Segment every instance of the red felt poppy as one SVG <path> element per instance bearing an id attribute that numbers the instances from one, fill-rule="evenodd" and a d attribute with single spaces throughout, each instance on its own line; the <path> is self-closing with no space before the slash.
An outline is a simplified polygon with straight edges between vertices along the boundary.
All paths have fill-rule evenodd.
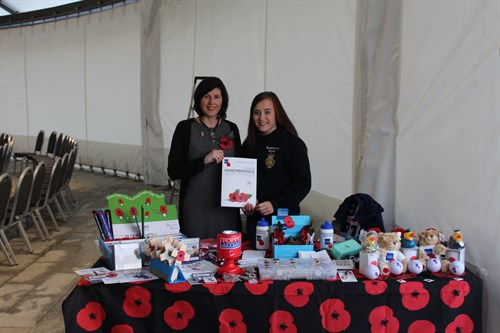
<path id="1" fill-rule="evenodd" d="M 290 216 L 286 216 L 283 221 L 283 222 L 288 230 L 289 229 L 290 229 L 294 227 L 295 225 L 295 223 L 292 217 Z"/>
<path id="2" fill-rule="evenodd" d="M 429 293 L 424 287 L 423 282 L 414 281 L 409 282 L 405 282 L 400 285 L 400 292 L 402 296 L 402 303 L 405 308 L 412 311 L 419 310 L 423 308 L 428 304 L 430 297 Z"/>
<path id="3" fill-rule="evenodd" d="M 440 295 L 441 298 L 444 303 L 451 308 L 456 308 L 460 307 L 463 303 L 465 298 L 470 292 L 470 287 L 468 282 L 463 280 L 459 281 L 454 280 L 450 280 L 441 290 Z"/>
<path id="4" fill-rule="evenodd" d="M 165 205 L 161 205 L 160 208 L 160 213 L 161 213 L 165 215 L 166 215 L 168 211 L 167 207 Z"/>
<path id="5" fill-rule="evenodd" d="M 181 283 L 168 284 L 170 283 L 165 283 L 165 289 L 173 293 L 182 293 L 187 291 L 190 290 L 191 286 L 192 285 L 187 282 L 179 282 Z"/>
<path id="6" fill-rule="evenodd" d="M 180 262 L 184 261 L 185 257 L 185 252 L 183 251 L 178 251 L 176 258 L 176 261 L 180 261 Z"/>
<path id="7" fill-rule="evenodd" d="M 219 316 L 219 333 L 247 333 L 247 328 L 245 322 L 243 321 L 243 317 L 242 313 L 238 310 L 229 308 L 222 311 Z"/>
<path id="8" fill-rule="evenodd" d="M 369 316 L 369 321 L 371 325 L 371 333 L 395 333 L 399 331 L 399 322 L 397 318 L 393 316 L 393 311 L 390 307 L 386 306 L 381 306 L 374 308 L 371 312 Z"/>
<path id="9" fill-rule="evenodd" d="M 427 320 L 415 320 L 408 328 L 408 333 L 424 333 L 422 332 L 429 333 L 436 333 L 436 329 L 434 324 L 431 322 Z"/>
<path id="10" fill-rule="evenodd" d="M 345 309 L 345 305 L 340 299 L 336 299 L 332 298 L 324 301 L 320 306 L 320 314 L 322 317 L 322 324 L 324 329 L 329 332 L 333 333 L 345 331 L 350 325 L 351 321 L 351 316 L 349 312 Z"/>
<path id="11" fill-rule="evenodd" d="M 151 198 L 147 197 L 145 200 L 145 204 L 147 205 L 150 205 L 151 203 Z"/>
<path id="12" fill-rule="evenodd" d="M 77 312 L 76 320 L 77 324 L 82 328 L 87 331 L 94 331 L 100 328 L 104 319 L 106 318 L 106 314 L 105 310 L 101 304 L 97 302 L 88 302 L 83 309 Z"/>
<path id="13" fill-rule="evenodd" d="M 203 283 L 202 285 L 208 289 L 210 293 L 216 296 L 220 296 L 225 295 L 230 292 L 234 285 L 234 283 L 232 282 L 225 282 L 217 278 L 218 282 L 219 283 L 207 283 L 209 284 Z"/>
<path id="14" fill-rule="evenodd" d="M 259 282 L 257 283 L 249 283 L 247 280 L 244 284 L 244 285 L 248 291 L 252 294 L 257 296 L 262 295 L 266 293 L 268 289 L 270 284 L 273 284 L 273 280 L 259 280 Z"/>
<path id="15" fill-rule="evenodd" d="M 189 325 L 189 321 L 194 317 L 195 311 L 191 304 L 188 302 L 180 300 L 182 301 L 177 301 L 171 306 L 167 308 L 164 312 L 164 320 L 167 325 L 174 330 L 183 330 Z"/>
<path id="16" fill-rule="evenodd" d="M 144 214 L 147 219 L 150 215 L 150 212 L 149 211 L 145 211 L 145 214 Z"/>
<path id="17" fill-rule="evenodd" d="M 225 137 L 221 137 L 219 141 L 219 147 L 224 150 L 227 150 L 232 148 L 233 146 L 233 141 L 231 137 L 229 136 L 223 136 Z"/>
<path id="18" fill-rule="evenodd" d="M 120 199 L 122 198 L 118 199 L 118 204 L 123 206 L 124 203 L 122 199 Z"/>
<path id="19" fill-rule="evenodd" d="M 150 301 L 151 297 L 150 291 L 147 289 L 139 286 L 135 286 L 128 289 L 125 293 L 125 299 L 123 302 L 123 309 L 126 314 L 131 317 L 136 318 L 145 318 L 150 314 L 152 310 L 152 306 Z"/>
<path id="20" fill-rule="evenodd" d="M 113 326 L 110 333 L 134 333 L 134 332 L 133 328 L 129 325 L 125 324 L 120 324 Z"/>
<path id="21" fill-rule="evenodd" d="M 383 281 L 371 280 L 362 280 L 365 285 L 365 289 L 368 294 L 373 295 L 378 295 L 384 293 L 387 289 L 387 283 Z"/>
<path id="22" fill-rule="evenodd" d="M 294 318 L 292 314 L 287 311 L 279 310 L 272 313 L 269 319 L 270 325 L 270 333 L 296 333 L 297 329 L 294 323 Z"/>
<path id="23" fill-rule="evenodd" d="M 314 285 L 309 282 L 293 282 L 285 287 L 284 294 L 286 301 L 290 304 L 295 307 L 302 307 L 306 305 L 309 301 L 309 297 L 314 291 Z"/>
<path id="24" fill-rule="evenodd" d="M 474 324 L 470 317 L 464 314 L 459 314 L 455 319 L 455 320 L 448 325 L 445 330 L 445 333 L 455 333 L 459 332 L 462 333 L 472 333 L 474 330 Z"/>

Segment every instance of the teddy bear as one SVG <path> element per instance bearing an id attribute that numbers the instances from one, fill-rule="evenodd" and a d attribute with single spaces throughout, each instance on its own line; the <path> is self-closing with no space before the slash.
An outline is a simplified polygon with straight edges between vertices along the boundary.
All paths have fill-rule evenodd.
<path id="1" fill-rule="evenodd" d="M 433 255 L 441 259 L 441 270 L 447 273 L 450 262 L 446 259 L 442 259 L 446 253 L 447 247 L 442 244 L 443 240 L 443 236 L 442 232 L 434 228 L 428 228 L 423 230 L 418 233 L 419 245 L 419 251 L 418 260 L 420 260 L 426 270 L 426 261 Z"/>
<path id="2" fill-rule="evenodd" d="M 402 273 L 406 273 L 408 265 L 407 259 L 405 255 L 400 251 L 401 245 L 401 232 L 380 232 L 378 235 L 378 243 L 380 251 L 379 262 L 379 268 L 382 275 L 390 275 L 390 268 L 389 264 L 391 260 L 396 260 L 401 262 L 403 266 Z"/>

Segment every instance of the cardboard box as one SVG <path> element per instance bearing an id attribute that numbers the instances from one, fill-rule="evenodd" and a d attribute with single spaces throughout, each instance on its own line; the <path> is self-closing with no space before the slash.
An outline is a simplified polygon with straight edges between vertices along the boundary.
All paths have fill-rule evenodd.
<path id="1" fill-rule="evenodd" d="M 186 281 L 183 274 L 178 265 L 168 265 L 164 263 L 157 259 L 152 259 L 151 263 L 149 268 L 151 273 L 166 281 L 171 284 L 176 283 L 184 282 Z"/>
<path id="2" fill-rule="evenodd" d="M 142 259 L 140 256 L 140 245 L 145 239 L 138 239 L 115 241 L 104 241 L 99 238 L 99 250 L 101 254 L 105 259 L 109 267 L 109 269 L 114 270 L 133 269 L 142 268 Z"/>
<path id="3" fill-rule="evenodd" d="M 272 216 L 271 232 L 273 231 L 279 221 L 283 225 L 283 229 L 285 237 L 285 239 L 291 236 L 299 238 L 300 232 L 304 226 L 310 225 L 310 216 L 281 216 Z M 273 244 L 273 258 L 298 258 L 298 251 L 314 251 L 314 244 L 306 245 L 277 245 Z"/>

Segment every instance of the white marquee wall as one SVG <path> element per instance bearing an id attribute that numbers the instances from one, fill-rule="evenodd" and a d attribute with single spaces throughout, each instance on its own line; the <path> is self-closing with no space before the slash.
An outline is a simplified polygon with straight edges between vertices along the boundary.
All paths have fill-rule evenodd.
<path id="1" fill-rule="evenodd" d="M 499 5 L 497 1 L 386 1 L 349 1 L 233 0 L 163 1 L 143 0 L 138 3 L 83 17 L 30 27 L 0 30 L 0 131 L 13 134 L 16 140 L 15 151 L 31 150 L 38 130 L 65 132 L 77 139 L 81 147 L 78 162 L 142 174 L 149 183 L 166 183 L 166 158 L 173 130 L 177 122 L 187 117 L 194 76 L 217 75 L 226 83 L 230 96 L 228 118 L 236 123 L 245 136 L 251 99 L 261 90 L 272 90 L 277 93 L 308 146 L 313 176 L 313 189 L 303 204 L 304 213 L 312 215 L 317 223 L 332 217 L 338 203 L 353 192 L 371 193 L 386 207 L 386 226 L 398 225 L 418 230 L 434 226 L 448 233 L 456 226 L 462 229 L 466 239 L 468 265 L 479 273 L 485 282 L 484 305 L 486 331 L 493 332 L 499 326 L 500 275 L 499 270 L 500 173 L 499 57 Z"/>

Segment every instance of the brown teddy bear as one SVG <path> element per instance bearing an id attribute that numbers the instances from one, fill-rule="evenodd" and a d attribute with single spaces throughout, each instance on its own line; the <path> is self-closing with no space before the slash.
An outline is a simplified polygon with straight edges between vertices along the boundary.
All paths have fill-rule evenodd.
<path id="1" fill-rule="evenodd" d="M 381 275 L 389 275 L 390 271 L 389 262 L 394 259 L 400 261 L 403 266 L 403 273 L 407 272 L 407 259 L 405 255 L 400 251 L 401 245 L 401 232 L 382 232 L 378 234 L 378 243 L 380 251 L 379 262 L 379 267 Z"/>
<path id="2" fill-rule="evenodd" d="M 422 263 L 425 271 L 426 267 L 426 262 L 430 255 L 434 254 L 436 257 L 441 259 L 441 269 L 443 272 L 447 272 L 450 261 L 442 259 L 445 254 L 447 249 L 445 245 L 442 244 L 444 238 L 442 232 L 436 229 L 432 228 L 428 228 L 418 233 L 419 243 L 419 253 L 418 258 Z"/>

